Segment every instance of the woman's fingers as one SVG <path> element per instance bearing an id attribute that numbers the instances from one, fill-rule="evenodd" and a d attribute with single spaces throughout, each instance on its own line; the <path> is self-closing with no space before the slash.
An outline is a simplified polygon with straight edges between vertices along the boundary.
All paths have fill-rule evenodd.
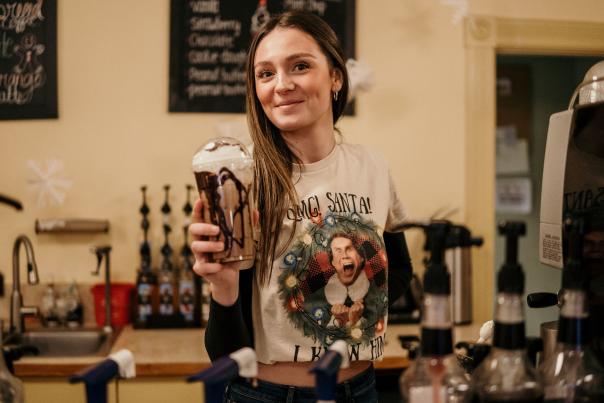
<path id="1" fill-rule="evenodd" d="M 212 224 L 204 223 L 191 223 L 188 228 L 189 233 L 194 239 L 198 240 L 205 236 L 215 236 L 219 234 L 220 230 L 218 226 Z"/>
<path id="2" fill-rule="evenodd" d="M 224 242 L 220 241 L 193 241 L 191 244 L 191 250 L 196 254 L 201 254 L 219 252 L 224 249 Z"/>

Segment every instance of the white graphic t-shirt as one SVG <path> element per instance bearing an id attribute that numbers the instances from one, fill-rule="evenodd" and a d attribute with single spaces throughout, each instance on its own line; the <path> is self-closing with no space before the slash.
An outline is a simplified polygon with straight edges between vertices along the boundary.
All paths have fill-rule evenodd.
<path id="1" fill-rule="evenodd" d="M 283 253 L 274 260 L 269 285 L 254 284 L 253 307 L 255 349 L 260 363 L 308 361 L 316 361 L 335 340 L 342 339 L 348 343 L 350 360 L 380 360 L 383 354 L 388 310 L 387 274 L 388 266 L 382 231 L 392 229 L 404 220 L 404 212 L 392 183 L 387 165 L 384 159 L 360 145 L 338 144 L 326 158 L 318 162 L 294 169 L 293 179 L 300 203 L 288 209 L 277 248 L 279 252 L 296 222 L 295 236 Z"/>

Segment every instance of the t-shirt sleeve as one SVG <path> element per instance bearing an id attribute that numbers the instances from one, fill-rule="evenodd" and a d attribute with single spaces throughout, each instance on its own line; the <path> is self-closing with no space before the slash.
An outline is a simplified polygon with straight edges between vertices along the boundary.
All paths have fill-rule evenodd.
<path id="1" fill-rule="evenodd" d="M 211 360 L 212 361 L 245 347 L 253 347 L 253 339 L 251 311 L 251 301 L 253 269 L 240 271 L 239 297 L 235 304 L 231 306 L 224 306 L 211 299 L 209 317 L 205 333 L 205 347 Z"/>
<path id="2" fill-rule="evenodd" d="M 388 213 L 384 230 L 388 232 L 401 232 L 396 228 L 404 222 L 406 217 L 406 213 L 401 201 L 400 200 L 397 193 L 395 184 L 394 183 L 390 171 L 388 171 L 389 185 L 389 202 Z"/>

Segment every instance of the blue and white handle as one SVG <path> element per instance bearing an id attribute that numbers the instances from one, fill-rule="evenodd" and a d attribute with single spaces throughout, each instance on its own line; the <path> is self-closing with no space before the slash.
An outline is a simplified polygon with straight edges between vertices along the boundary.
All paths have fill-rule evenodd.
<path id="1" fill-rule="evenodd" d="M 87 403 L 107 403 L 107 384 L 113 379 L 117 377 L 126 378 L 135 378 L 135 364 L 133 355 L 129 350 L 123 349 L 111 355 L 102 361 L 83 370 L 69 378 L 69 383 L 76 383 L 83 382 L 85 386 Z"/>
<path id="2" fill-rule="evenodd" d="M 341 368 L 348 368 L 350 363 L 347 343 L 341 339 L 332 344 L 328 350 L 309 371 L 315 373 L 315 388 L 318 403 L 336 403 L 336 393 L 338 373 Z"/>
<path id="3" fill-rule="evenodd" d="M 229 381 L 230 381 L 238 376 L 246 378 L 256 378 L 258 370 L 255 351 L 249 347 L 245 347 L 229 355 L 216 360 L 211 367 L 187 378 L 188 382 L 202 381 L 205 386 L 205 401 L 208 403 L 222 403 L 224 392 Z"/>

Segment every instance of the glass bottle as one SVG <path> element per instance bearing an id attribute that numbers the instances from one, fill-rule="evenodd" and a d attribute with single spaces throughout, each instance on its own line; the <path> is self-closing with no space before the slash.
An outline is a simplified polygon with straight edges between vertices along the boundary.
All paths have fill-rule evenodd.
<path id="1" fill-rule="evenodd" d="M 604 401 L 603 378 L 603 370 L 588 344 L 589 340 L 587 297 L 585 292 L 586 278 L 582 265 L 583 245 L 583 220 L 579 217 L 565 219 L 565 229 L 567 238 L 569 242 L 569 256 L 563 271 L 563 285 L 562 304 L 558 321 L 557 346 L 553 353 L 541 364 L 540 369 L 544 383 L 546 402 L 573 402 L 592 403 Z"/>
<path id="2" fill-rule="evenodd" d="M 411 403 L 450 403 L 469 402 L 472 396 L 470 382 L 468 377 L 453 353 L 452 326 L 450 303 L 450 278 L 443 260 L 444 254 L 444 243 L 450 227 L 450 223 L 442 222 L 434 222 L 427 226 L 422 226 L 426 231 L 426 245 L 430 248 L 431 252 L 424 278 L 425 297 L 424 295 L 421 329 L 421 354 L 402 375 L 400 385 L 404 401 Z"/>
<path id="3" fill-rule="evenodd" d="M 23 403 L 24 399 L 23 386 L 21 381 L 10 373 L 7 367 L 4 359 L 4 355 L 0 347 L 0 403 Z"/>
<path id="4" fill-rule="evenodd" d="M 506 261 L 498 273 L 498 293 L 496 299 L 494 326 L 493 347 L 489 354 L 475 371 L 473 375 L 474 390 L 479 402 L 490 403 L 509 402 L 530 403 L 543 401 L 543 388 L 538 374 L 528 359 L 526 348 L 525 325 L 523 307 L 524 275 L 521 265 L 517 262 L 518 237 L 525 234 L 525 224 L 520 222 L 508 222 L 500 224 L 498 231 L 506 236 Z"/>

